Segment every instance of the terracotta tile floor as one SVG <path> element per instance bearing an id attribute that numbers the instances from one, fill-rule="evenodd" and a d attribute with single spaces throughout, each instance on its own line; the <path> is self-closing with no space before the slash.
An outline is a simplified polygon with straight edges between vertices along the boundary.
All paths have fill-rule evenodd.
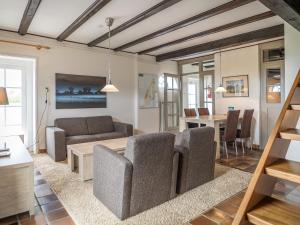
<path id="1" fill-rule="evenodd" d="M 0 225 L 75 225 L 75 224 L 56 196 L 43 178 L 39 171 L 35 171 L 34 181 L 35 203 L 35 216 L 30 217 L 28 212 L 16 215 L 6 218 L 0 220 Z"/>

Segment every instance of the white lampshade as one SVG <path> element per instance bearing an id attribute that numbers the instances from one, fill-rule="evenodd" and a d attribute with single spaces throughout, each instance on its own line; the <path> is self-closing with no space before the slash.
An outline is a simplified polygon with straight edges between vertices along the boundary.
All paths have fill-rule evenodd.
<path id="1" fill-rule="evenodd" d="M 0 87 L 0 105 L 7 105 L 9 104 L 7 95 L 6 88 L 2 87 Z"/>
<path id="2" fill-rule="evenodd" d="M 119 91 L 113 84 L 109 83 L 108 84 L 107 83 L 103 89 L 100 90 L 103 92 L 119 92 Z"/>
<path id="3" fill-rule="evenodd" d="M 217 93 L 225 93 L 226 91 L 226 89 L 220 84 L 215 91 Z"/>

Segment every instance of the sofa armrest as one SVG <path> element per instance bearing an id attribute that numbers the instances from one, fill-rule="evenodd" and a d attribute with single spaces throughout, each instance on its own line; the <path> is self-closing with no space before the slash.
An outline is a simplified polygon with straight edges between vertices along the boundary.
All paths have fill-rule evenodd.
<path id="1" fill-rule="evenodd" d="M 132 163 L 128 159 L 121 155 L 104 146 L 100 145 L 94 146 L 93 163 L 93 172 L 94 176 L 93 185 L 93 191 L 95 196 L 109 209 L 120 219 L 124 219 L 130 216 L 130 207 L 132 174 L 133 168 Z"/>
<path id="2" fill-rule="evenodd" d="M 65 160 L 67 156 L 66 147 L 65 135 L 65 131 L 57 127 L 47 127 L 46 130 L 46 142 L 47 152 L 50 157 L 55 161 L 61 161 Z"/>
<path id="3" fill-rule="evenodd" d="M 123 123 L 119 122 L 113 122 L 114 127 L 115 131 L 123 133 L 128 137 L 133 135 L 133 126 L 130 124 Z"/>

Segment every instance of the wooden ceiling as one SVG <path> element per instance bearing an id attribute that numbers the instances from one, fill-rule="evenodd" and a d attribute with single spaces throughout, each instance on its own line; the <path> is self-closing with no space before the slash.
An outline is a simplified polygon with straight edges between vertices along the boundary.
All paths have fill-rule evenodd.
<path id="1" fill-rule="evenodd" d="M 111 40 L 113 51 L 123 51 L 141 54 L 152 54 L 159 61 L 183 57 L 195 54 L 266 39 L 283 36 L 283 20 L 287 21 L 293 26 L 300 30 L 299 8 L 295 7 L 287 0 L 213 0 L 120 0 L 0 0 L 0 29 L 17 32 L 21 35 L 31 34 L 44 36 L 55 39 L 60 42 L 65 41 L 77 42 L 93 47 L 108 47 L 108 36 L 105 17 L 113 17 L 115 21 L 112 27 Z"/>

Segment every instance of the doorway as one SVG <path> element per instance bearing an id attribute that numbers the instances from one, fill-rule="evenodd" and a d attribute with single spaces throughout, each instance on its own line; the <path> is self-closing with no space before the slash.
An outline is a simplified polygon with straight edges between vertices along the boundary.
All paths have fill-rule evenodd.
<path id="1" fill-rule="evenodd" d="M 284 59 L 283 48 L 277 46 L 281 46 L 280 42 L 278 43 L 272 43 L 276 46 L 263 46 L 261 53 L 261 108 L 260 112 L 261 122 L 261 135 L 260 141 L 261 147 L 263 150 L 273 129 L 281 110 L 284 103 L 285 98 L 284 93 Z"/>

